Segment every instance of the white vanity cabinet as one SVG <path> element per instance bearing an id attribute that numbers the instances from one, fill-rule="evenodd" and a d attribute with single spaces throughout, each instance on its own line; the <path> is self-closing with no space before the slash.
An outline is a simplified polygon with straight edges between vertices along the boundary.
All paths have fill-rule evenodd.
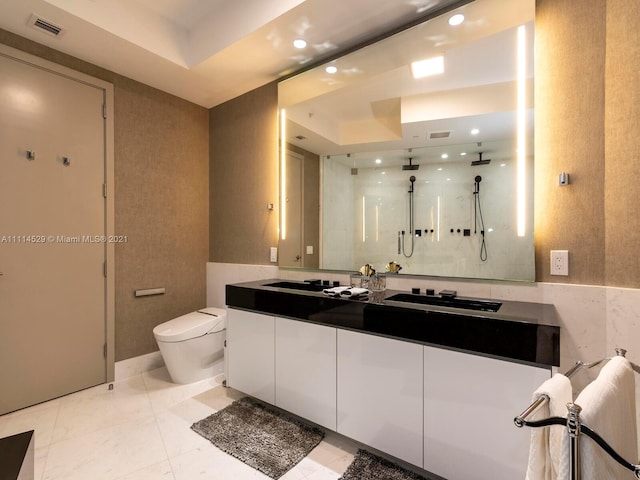
<path id="1" fill-rule="evenodd" d="M 514 426 L 513 418 L 531 403 L 533 392 L 552 375 L 549 368 L 536 367 L 485 357 L 425 346 L 424 351 L 424 469 L 449 479 L 472 478 L 476 480 L 509 480 L 525 477 L 531 433 L 530 429 L 519 429 Z"/>
<path id="2" fill-rule="evenodd" d="M 345 435 L 418 466 L 422 466 L 423 448 L 423 345 L 344 330 L 338 330 L 337 355 L 337 431 Z"/>
<path id="3" fill-rule="evenodd" d="M 227 315 L 227 362 L 228 372 L 227 385 L 233 388 L 271 404 L 275 404 L 275 318 L 271 316 L 229 308 Z"/>
<path id="4" fill-rule="evenodd" d="M 336 431 L 336 328 L 276 317 L 275 322 L 275 387 L 275 405 L 327 428 Z"/>
<path id="5" fill-rule="evenodd" d="M 445 478 L 452 479 L 471 478 L 475 480 L 508 480 L 525 477 L 531 431 L 514 427 L 513 418 L 530 404 L 533 392 L 551 376 L 551 368 L 534 366 L 341 328 L 229 308 L 227 319 L 227 354 L 229 386 Z"/>

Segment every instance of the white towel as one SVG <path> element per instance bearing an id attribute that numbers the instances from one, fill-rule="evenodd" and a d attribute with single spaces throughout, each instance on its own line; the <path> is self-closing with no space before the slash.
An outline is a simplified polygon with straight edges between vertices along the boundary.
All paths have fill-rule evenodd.
<path id="1" fill-rule="evenodd" d="M 566 480 L 559 476 L 561 458 L 569 448 L 564 446 L 566 442 L 566 427 L 555 425 L 547 427 L 531 428 L 531 438 L 528 467 L 526 476 L 526 480 Z M 564 375 L 557 373 L 550 379 L 544 382 L 533 394 L 533 400 L 544 394 L 549 397 L 549 401 L 543 404 L 528 420 L 541 420 L 553 416 L 566 417 L 567 413 L 566 404 L 572 401 L 572 388 L 569 379 Z"/>
<path id="2" fill-rule="evenodd" d="M 323 293 L 330 296 L 338 296 L 344 291 L 350 289 L 350 287 L 346 286 L 339 286 L 335 287 L 329 288 L 323 290 Z"/>
<path id="3" fill-rule="evenodd" d="M 635 394 L 635 380 L 632 367 L 628 360 L 621 356 L 615 356 L 602 369 L 597 378 L 586 387 L 578 396 L 575 403 L 582 408 L 580 415 L 581 421 L 597 433 L 626 460 L 636 464 L 638 454 L 637 447 Z M 633 477 L 633 474 L 618 464 L 591 439 L 585 435 L 581 435 L 579 440 L 582 480 L 615 480 Z"/>
<path id="4" fill-rule="evenodd" d="M 369 294 L 369 290 L 364 288 L 355 287 L 353 288 L 349 288 L 340 292 L 341 295 L 344 296 L 354 297 L 359 296 L 365 296 Z"/>

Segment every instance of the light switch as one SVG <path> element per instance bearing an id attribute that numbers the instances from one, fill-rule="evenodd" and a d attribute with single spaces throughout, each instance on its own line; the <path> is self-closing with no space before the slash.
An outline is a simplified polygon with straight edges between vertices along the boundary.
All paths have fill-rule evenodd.
<path id="1" fill-rule="evenodd" d="M 314 250 L 312 245 L 310 246 L 306 246 L 306 254 L 311 255 L 313 254 L 313 250 Z"/>
<path id="2" fill-rule="evenodd" d="M 270 261 L 273 262 L 277 262 L 277 247 L 270 247 Z"/>

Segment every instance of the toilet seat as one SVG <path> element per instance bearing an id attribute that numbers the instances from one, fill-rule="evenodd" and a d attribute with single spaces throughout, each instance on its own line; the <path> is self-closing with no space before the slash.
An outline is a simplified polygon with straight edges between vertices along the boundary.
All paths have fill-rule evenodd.
<path id="1" fill-rule="evenodd" d="M 154 335 L 157 341 L 170 343 L 179 342 L 222 331 L 226 326 L 226 310 L 214 307 L 210 307 L 186 314 L 156 326 L 153 330 Z"/>

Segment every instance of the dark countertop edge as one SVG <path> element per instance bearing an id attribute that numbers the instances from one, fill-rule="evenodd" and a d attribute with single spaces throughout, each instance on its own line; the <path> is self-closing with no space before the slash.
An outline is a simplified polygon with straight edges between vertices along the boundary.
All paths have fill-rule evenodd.
<path id="1" fill-rule="evenodd" d="M 266 293 L 271 292 L 277 295 L 294 296 L 290 298 L 314 298 L 320 302 L 347 307 L 351 305 L 388 307 L 394 310 L 410 310 L 417 314 L 421 311 L 447 315 L 482 318 L 510 325 L 521 324 L 525 329 L 527 325 L 538 327 L 538 334 L 535 360 L 491 353 L 489 347 L 481 349 L 467 349 L 444 343 L 436 343 L 408 336 L 401 336 L 360 328 L 354 328 L 340 322 L 332 322 L 316 321 L 303 314 L 297 316 L 288 314 L 277 307 L 263 309 L 241 304 L 228 304 L 232 308 L 277 316 L 284 318 L 374 335 L 444 349 L 538 367 L 547 368 L 559 365 L 559 339 L 560 327 L 548 321 L 542 322 L 537 318 L 520 314 L 505 318 L 505 314 L 498 315 L 492 312 L 488 312 L 394 301 L 377 303 L 366 301 L 329 297 L 321 292 L 311 292 L 275 287 L 266 287 L 264 284 L 282 281 L 281 279 L 269 279 L 235 284 L 227 284 L 227 288 Z M 519 306 L 521 311 L 531 307 L 538 312 L 542 309 L 545 317 L 551 314 L 555 321 L 555 306 L 548 304 L 541 304 L 526 302 L 514 302 L 505 301 L 501 303 Z M 386 291 L 384 297 L 407 292 Z M 540 339 L 541 336 L 547 340 L 543 343 Z"/>
<path id="2" fill-rule="evenodd" d="M 234 309 L 266 315 L 271 315 L 286 319 L 307 323 L 359 333 L 367 334 L 400 341 L 461 353 L 467 354 L 519 364 L 539 368 L 550 369 L 554 366 L 560 365 L 552 365 L 545 363 L 535 362 L 514 358 L 506 357 L 485 352 L 454 347 L 447 345 L 423 341 L 410 338 L 391 335 L 377 332 L 373 332 L 352 327 L 335 325 L 313 320 L 267 312 L 246 308 L 234 306 L 229 306 Z"/>

